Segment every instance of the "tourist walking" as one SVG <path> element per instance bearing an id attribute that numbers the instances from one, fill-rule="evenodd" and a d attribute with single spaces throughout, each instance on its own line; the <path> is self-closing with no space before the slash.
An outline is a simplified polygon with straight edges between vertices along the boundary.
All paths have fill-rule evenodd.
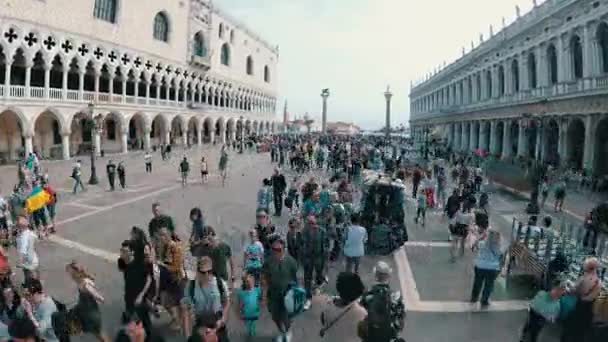
<path id="1" fill-rule="evenodd" d="M 361 222 L 359 214 L 353 214 L 351 217 L 351 224 L 348 228 L 343 249 L 344 254 L 346 258 L 346 266 L 345 268 L 346 272 L 353 272 L 358 275 L 360 259 L 365 255 L 365 244 L 368 238 L 367 230 L 361 226 Z"/>
<path id="2" fill-rule="evenodd" d="M 277 168 L 275 168 L 274 174 L 271 178 L 271 182 L 273 191 L 273 197 L 275 212 L 275 216 L 280 217 L 282 213 L 283 200 L 283 196 L 287 188 L 287 184 L 284 175 L 279 172 L 281 171 Z"/>
<path id="3" fill-rule="evenodd" d="M 495 230 L 488 230 L 486 239 L 479 240 L 474 247 L 478 250 L 474 262 L 474 278 L 470 301 L 472 303 L 476 303 L 479 299 L 480 292 L 481 294 L 481 308 L 486 308 L 490 304 L 489 299 L 494 288 L 495 281 L 499 274 L 504 262 L 504 255 L 501 248 L 501 236 L 499 232 Z"/>
<path id="4" fill-rule="evenodd" d="M 537 342 L 540 333 L 547 322 L 553 323 L 557 322 L 561 315 L 562 309 L 560 298 L 566 293 L 567 289 L 566 283 L 560 279 L 554 279 L 549 290 L 550 291 L 540 290 L 531 301 L 527 319 L 522 331 L 520 342 Z"/>
<path id="5" fill-rule="evenodd" d="M 79 322 L 83 333 L 88 333 L 93 335 L 101 342 L 109 342 L 110 340 L 102 330 L 102 320 L 99 305 L 104 302 L 104 298 L 96 287 L 92 276 L 86 272 L 82 266 L 75 261 L 66 265 L 66 271 L 78 287 L 78 301 L 72 310 Z"/>
<path id="6" fill-rule="evenodd" d="M 292 257 L 285 253 L 285 243 L 281 238 L 277 237 L 271 243 L 272 256 L 264 260 L 263 274 L 265 282 L 261 283 L 265 286 L 265 294 L 269 311 L 272 319 L 279 331 L 279 336 L 277 336 L 277 341 L 284 342 L 291 342 L 291 332 L 290 330 L 292 321 L 288 314 L 285 304 L 285 296 L 291 284 L 297 284 L 297 263 Z"/>
<path id="7" fill-rule="evenodd" d="M 256 281 L 254 275 L 248 272 L 245 272 L 242 281 L 242 288 L 238 291 L 237 296 L 239 300 L 240 314 L 242 320 L 244 321 L 248 337 L 256 337 L 256 323 L 259 318 L 260 313 L 261 290 Z"/>
<path id="8" fill-rule="evenodd" d="M 147 174 L 152 172 L 152 156 L 150 152 L 148 151 L 146 151 L 144 155 L 145 169 Z M 164 157 L 163 155 L 163 159 L 164 161 Z"/>
<path id="9" fill-rule="evenodd" d="M 204 184 L 206 184 L 208 180 L 208 165 L 206 160 L 204 156 L 201 159 L 200 167 L 202 182 Z"/>
<path id="10" fill-rule="evenodd" d="M 186 156 L 184 156 L 179 166 L 179 171 L 181 175 L 181 182 L 183 187 L 187 187 L 187 181 L 190 168 L 189 163 Z"/>
<path id="11" fill-rule="evenodd" d="M 57 307 L 53 299 L 44 292 L 41 282 L 37 279 L 27 279 L 24 285 L 24 294 L 22 303 L 22 307 L 26 317 L 31 321 L 36 328 L 37 334 L 40 338 L 47 342 L 59 342 L 52 325 L 52 320 L 53 314 L 57 312 Z"/>
<path id="12" fill-rule="evenodd" d="M 357 334 L 359 324 L 367 316 L 367 311 L 360 304 L 358 300 L 362 295 L 364 291 L 364 285 L 358 275 L 348 272 L 342 272 L 337 275 L 336 286 L 338 296 L 329 300 L 321 314 L 321 319 L 322 327 L 320 334 L 324 341 L 359 342 L 360 340 Z"/>
<path id="13" fill-rule="evenodd" d="M 117 168 L 117 171 L 120 185 L 123 190 L 126 188 L 126 167 L 123 161 L 120 161 Z"/>
<path id="14" fill-rule="evenodd" d="M 82 191 L 86 190 L 82 182 L 81 177 L 82 173 L 81 172 L 81 161 L 77 160 L 75 164 L 73 165 L 72 169 L 72 173 L 71 177 L 74 181 L 73 190 L 73 194 L 77 194 L 78 187 L 80 186 Z"/>
<path id="15" fill-rule="evenodd" d="M 313 278 L 315 288 L 322 286 L 326 282 L 325 273 L 325 268 L 329 255 L 329 237 L 325 228 L 319 226 L 315 217 L 311 215 L 307 217 L 307 222 L 302 233 L 302 262 L 304 270 L 304 286 L 306 290 L 307 301 L 304 305 L 304 310 L 308 310 L 311 306 L 311 302 L 313 289 Z"/>
<path id="16" fill-rule="evenodd" d="M 555 184 L 555 202 L 554 206 L 555 212 L 560 212 L 563 210 L 563 206 L 566 195 L 566 182 L 562 179 Z"/>
<path id="17" fill-rule="evenodd" d="M 106 170 L 109 183 L 110 187 L 110 190 L 113 191 L 115 190 L 115 182 L 116 170 L 116 166 L 112 160 L 111 159 L 107 162 L 109 163 L 106 166 Z"/>
<path id="18" fill-rule="evenodd" d="M 16 223 L 18 231 L 18 235 L 16 240 L 18 255 L 18 267 L 23 269 L 24 278 L 26 281 L 33 278 L 38 279 L 39 277 L 39 261 L 36 249 L 37 235 L 30 229 L 28 221 L 25 217 L 19 216 Z"/>
<path id="19" fill-rule="evenodd" d="M 456 213 L 454 219 L 454 224 L 451 225 L 452 242 L 451 255 L 451 262 L 456 262 L 457 249 L 461 258 L 464 254 L 464 246 L 465 240 L 468 234 L 474 223 L 475 217 L 471 210 L 471 206 L 466 203 L 462 203 L 462 210 Z"/>
<path id="20" fill-rule="evenodd" d="M 224 188 L 227 175 L 228 159 L 228 155 L 226 150 L 226 146 L 224 145 L 221 150 L 219 161 L 219 166 L 220 176 L 222 180 L 222 185 Z"/>

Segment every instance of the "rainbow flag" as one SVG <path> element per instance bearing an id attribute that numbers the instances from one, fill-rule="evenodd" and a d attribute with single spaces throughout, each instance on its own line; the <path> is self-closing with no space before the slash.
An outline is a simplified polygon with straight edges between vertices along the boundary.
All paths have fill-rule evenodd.
<path id="1" fill-rule="evenodd" d="M 42 208 L 50 201 L 51 197 L 49 193 L 40 186 L 35 186 L 32 191 L 28 197 L 25 202 L 25 208 L 29 214 Z"/>

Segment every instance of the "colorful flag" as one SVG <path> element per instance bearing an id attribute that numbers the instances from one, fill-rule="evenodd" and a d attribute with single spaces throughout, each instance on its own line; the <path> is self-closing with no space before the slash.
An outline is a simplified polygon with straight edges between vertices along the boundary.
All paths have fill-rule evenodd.
<path id="1" fill-rule="evenodd" d="M 25 202 L 25 207 L 28 213 L 31 213 L 44 207 L 51 199 L 50 194 L 40 186 L 35 186 Z"/>

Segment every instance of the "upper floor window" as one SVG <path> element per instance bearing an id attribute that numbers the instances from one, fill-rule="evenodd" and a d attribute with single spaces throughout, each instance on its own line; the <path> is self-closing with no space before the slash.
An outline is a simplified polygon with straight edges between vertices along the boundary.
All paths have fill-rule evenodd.
<path id="1" fill-rule="evenodd" d="M 219 38 L 223 38 L 224 34 L 224 27 L 222 23 L 219 24 L 219 29 L 218 34 Z"/>
<path id="2" fill-rule="evenodd" d="M 246 71 L 247 75 L 253 75 L 254 66 L 252 57 L 250 56 L 248 56 L 246 62 Z"/>
<path id="3" fill-rule="evenodd" d="M 230 57 L 231 59 L 230 52 L 230 48 L 228 44 L 226 43 L 225 42 L 222 46 L 221 51 L 221 64 L 228 66 L 230 65 Z"/>
<path id="4" fill-rule="evenodd" d="M 206 57 L 207 53 L 204 37 L 202 33 L 200 32 L 199 32 L 195 34 L 193 44 L 193 51 L 194 55 L 202 57 Z"/>
<path id="5" fill-rule="evenodd" d="M 235 34 L 234 30 L 231 30 L 230 35 L 230 43 L 233 44 L 235 39 Z"/>
<path id="6" fill-rule="evenodd" d="M 117 4 L 117 0 L 95 0 L 94 9 L 94 17 L 108 22 L 115 23 L 116 15 Z"/>
<path id="7" fill-rule="evenodd" d="M 270 71 L 268 66 L 265 66 L 264 71 L 264 81 L 268 83 L 270 82 Z"/>
<path id="8" fill-rule="evenodd" d="M 168 42 L 169 36 L 169 24 L 167 16 L 162 12 L 156 14 L 154 21 L 154 38 L 161 41 Z"/>

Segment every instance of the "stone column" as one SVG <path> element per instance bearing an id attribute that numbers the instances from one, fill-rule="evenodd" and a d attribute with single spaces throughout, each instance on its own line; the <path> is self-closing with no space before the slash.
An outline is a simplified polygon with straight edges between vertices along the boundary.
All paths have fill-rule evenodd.
<path id="1" fill-rule="evenodd" d="M 474 122 L 470 122 L 469 125 L 469 139 L 468 150 L 470 150 L 471 151 L 476 149 L 475 133 L 474 128 L 475 128 L 475 124 Z"/>
<path id="2" fill-rule="evenodd" d="M 497 153 L 497 149 L 496 142 L 498 137 L 497 136 L 497 122 L 495 121 L 490 121 L 490 132 L 489 147 L 490 153 L 494 155 Z"/>
<path id="3" fill-rule="evenodd" d="M 453 147 L 453 124 L 448 124 L 450 123 L 446 124 L 446 128 L 448 133 L 447 136 L 447 145 Z"/>
<path id="4" fill-rule="evenodd" d="M 79 70 L 79 93 L 78 95 L 80 100 L 84 99 L 84 84 L 85 70 Z"/>
<path id="5" fill-rule="evenodd" d="M 167 129 L 166 133 L 165 131 L 165 136 L 164 143 L 168 145 L 169 144 L 171 143 L 170 129 Z"/>
<path id="6" fill-rule="evenodd" d="M 540 129 L 537 129 L 536 139 L 535 146 L 535 159 L 540 161 L 544 160 L 542 159 L 543 147 L 543 143 L 544 133 L 545 127 L 541 125 Z"/>
<path id="7" fill-rule="evenodd" d="M 558 121 L 559 129 L 558 148 L 559 162 L 559 166 L 564 165 L 565 161 L 567 164 L 567 139 L 568 121 L 569 120 L 566 119 Z"/>
<path id="8" fill-rule="evenodd" d="M 512 121 L 508 120 L 503 123 L 503 139 L 502 146 L 503 144 L 502 158 L 507 158 L 511 156 L 512 154 L 512 150 L 513 148 L 511 140 L 511 131 Z"/>
<path id="9" fill-rule="evenodd" d="M 10 82 L 11 76 L 12 61 L 12 57 L 10 58 L 11 62 L 11 63 L 5 63 L 5 79 L 4 84 L 5 88 L 5 92 L 4 94 L 5 98 L 9 98 L 10 96 Z"/>
<path id="10" fill-rule="evenodd" d="M 587 115 L 585 118 L 585 136 L 584 147 L 583 168 L 591 170 L 595 167 L 594 162 L 595 143 L 594 139 L 596 131 L 597 119 L 591 115 Z"/>
<path id="11" fill-rule="evenodd" d="M 530 89 L 529 79 L 528 74 L 529 70 L 528 61 L 528 54 L 526 53 L 522 53 L 518 56 L 519 58 L 519 70 L 520 90 L 522 91 L 526 91 Z"/>
<path id="12" fill-rule="evenodd" d="M 581 38 L 582 40 L 581 44 L 583 52 L 583 78 L 587 79 L 593 75 L 593 71 L 592 66 L 593 66 L 592 59 L 592 36 L 595 36 L 590 31 L 589 27 L 585 24 L 583 27 L 583 34 Z"/>
<path id="13" fill-rule="evenodd" d="M 182 128 L 182 144 L 185 148 L 186 147 L 188 146 L 188 140 L 187 129 Z"/>
<path id="14" fill-rule="evenodd" d="M 454 146 L 454 150 L 457 151 L 461 149 L 462 135 L 461 128 L 462 130 L 462 123 L 458 122 L 459 123 L 455 123 L 454 136 L 455 143 Z"/>
<path id="15" fill-rule="evenodd" d="M 123 130 L 121 133 L 121 149 L 122 149 L 121 153 L 126 154 L 128 153 L 128 130 Z"/>
<path id="16" fill-rule="evenodd" d="M 539 45 L 536 50 L 536 59 L 537 63 L 536 67 L 537 73 L 537 87 L 546 87 L 550 84 L 548 74 L 549 76 L 548 68 L 546 46 L 541 46 Z"/>
<path id="17" fill-rule="evenodd" d="M 461 141 L 461 150 L 463 151 L 467 151 L 468 147 L 468 142 L 469 144 L 468 137 L 468 124 L 465 122 L 462 123 L 462 127 L 461 136 L 462 134 Z"/>
<path id="18" fill-rule="evenodd" d="M 150 151 L 151 149 L 151 137 L 150 139 L 151 128 L 146 127 L 143 132 L 144 146 L 144 150 L 146 151 Z"/>
<path id="19" fill-rule="evenodd" d="M 321 94 L 322 100 L 322 134 L 326 134 L 327 118 L 327 99 L 329 96 L 329 91 L 324 90 Z"/>
<path id="20" fill-rule="evenodd" d="M 68 81 L 68 66 L 64 66 L 64 69 L 62 75 L 62 96 L 63 100 L 66 100 L 67 99 Z M 11 68 L 7 66 L 7 68 L 8 68 L 10 69 Z"/>
<path id="21" fill-rule="evenodd" d="M 523 121 L 521 120 L 519 121 L 518 138 L 518 148 L 517 155 L 521 157 L 527 157 L 528 151 L 526 131 L 526 129 L 523 125 Z"/>
<path id="22" fill-rule="evenodd" d="M 95 94 L 94 95 L 95 101 L 98 101 L 100 90 L 100 81 L 101 71 L 96 68 L 95 69 L 95 73 L 94 78 L 95 76 L 94 83 L 94 90 Z"/>
<path id="23" fill-rule="evenodd" d="M 196 130 L 197 147 L 198 146 L 200 147 L 202 144 L 202 127 L 197 127 Z"/>
<path id="24" fill-rule="evenodd" d="M 28 134 L 24 136 L 25 147 L 24 145 L 25 151 L 25 155 L 28 156 L 29 154 L 33 152 L 33 136 L 30 134 Z"/>
<path id="25" fill-rule="evenodd" d="M 145 82 L 145 93 L 146 99 L 145 103 L 148 104 L 149 104 L 150 96 L 150 81 L 146 79 Z"/>
<path id="26" fill-rule="evenodd" d="M 225 127 L 221 129 L 220 130 L 220 140 L 221 144 L 226 144 L 226 129 Z"/>
<path id="27" fill-rule="evenodd" d="M 212 125 L 213 129 L 211 129 L 210 134 L 210 144 L 213 144 L 214 143 L 216 134 L 215 127 L 216 126 Z"/>
<path id="28" fill-rule="evenodd" d="M 390 91 L 390 87 L 386 87 L 388 88 L 384 94 L 386 102 L 385 131 L 385 138 L 388 139 L 390 138 L 391 126 L 391 98 L 393 95 Z"/>
<path id="29" fill-rule="evenodd" d="M 30 97 L 31 73 L 31 71 L 33 66 L 33 62 L 31 58 L 25 57 L 26 58 L 25 71 L 25 97 Z"/>
<path id="30" fill-rule="evenodd" d="M 49 98 L 50 86 L 50 72 L 52 65 L 45 63 L 44 68 L 44 98 L 47 99 Z"/>
<path id="31" fill-rule="evenodd" d="M 70 158 L 70 132 L 66 132 L 62 134 L 62 156 L 63 160 L 69 160 Z"/>

